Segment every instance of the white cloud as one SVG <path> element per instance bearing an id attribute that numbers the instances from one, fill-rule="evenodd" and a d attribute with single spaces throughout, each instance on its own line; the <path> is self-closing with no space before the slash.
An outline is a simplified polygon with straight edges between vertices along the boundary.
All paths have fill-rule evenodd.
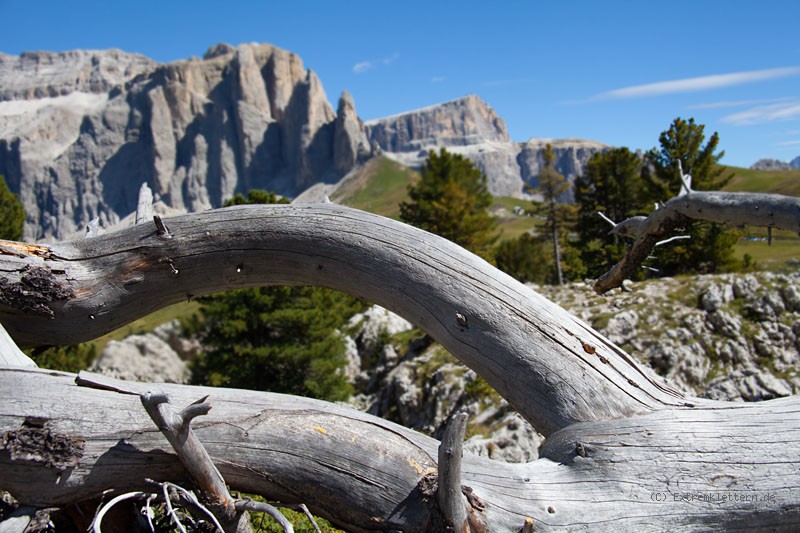
<path id="1" fill-rule="evenodd" d="M 359 74 L 375 68 L 380 65 L 388 65 L 396 61 L 399 57 L 399 53 L 395 53 L 390 56 L 377 60 L 367 60 L 356 63 L 352 68 L 352 70 L 355 74 Z"/>
<path id="2" fill-rule="evenodd" d="M 778 68 L 698 77 L 652 83 L 626 87 L 609 91 L 593 96 L 590 100 L 623 99 L 638 98 L 669 94 L 701 91 L 780 78 L 800 75 L 800 65 L 791 67 Z"/>
<path id="3" fill-rule="evenodd" d="M 354 73 L 358 74 L 367 71 L 371 69 L 376 65 L 371 61 L 362 61 L 354 65 L 352 69 Z"/>
<path id="4" fill-rule="evenodd" d="M 431 79 L 431 83 L 440 83 L 445 81 L 447 77 L 443 76 L 433 76 Z"/>
<path id="5" fill-rule="evenodd" d="M 789 98 L 782 98 L 778 99 L 758 99 L 734 101 L 725 101 L 702 103 L 688 106 L 687 109 L 714 109 L 723 108 L 742 107 L 763 104 L 768 104 L 787 101 Z"/>
<path id="6" fill-rule="evenodd" d="M 725 116 L 720 121 L 736 125 L 752 125 L 785 120 L 800 118 L 800 100 L 790 101 L 761 106 L 757 106 L 747 110 Z"/>
<path id="7" fill-rule="evenodd" d="M 800 145 L 800 140 L 794 140 L 790 141 L 786 141 L 777 144 L 780 146 L 791 147 Z"/>

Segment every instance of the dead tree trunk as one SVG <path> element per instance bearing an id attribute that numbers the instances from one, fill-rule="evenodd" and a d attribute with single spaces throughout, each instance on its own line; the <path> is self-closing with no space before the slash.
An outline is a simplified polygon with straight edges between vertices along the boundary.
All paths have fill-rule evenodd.
<path id="1" fill-rule="evenodd" d="M 0 259 L 0 320 L 20 346 L 71 343 L 90 339 L 172 302 L 225 289 L 268 284 L 305 284 L 327 286 L 376 302 L 410 319 L 483 377 L 548 439 L 537 462 L 514 466 L 465 455 L 460 464 L 464 514 L 456 513 L 471 530 L 517 531 L 532 520 L 533 529 L 564 528 L 648 530 L 747 527 L 794 530 L 800 523 L 800 463 L 794 449 L 800 438 L 800 402 L 794 398 L 744 405 L 685 397 L 613 344 L 551 302 L 450 242 L 391 220 L 329 204 L 312 206 L 242 206 L 178 217 L 83 241 L 47 246 L 3 242 Z M 453 490 L 436 486 L 438 442 L 391 423 L 333 404 L 281 395 L 199 387 L 136 384 L 25 368 L 0 370 L 2 449 L 0 453 L 0 486 L 27 504 L 58 505 L 87 498 L 111 487 L 121 490 L 143 489 L 146 479 L 181 480 L 188 475 L 134 394 L 156 387 L 184 406 L 210 393 L 213 411 L 194 424 L 195 432 L 231 489 L 259 493 L 276 500 L 308 503 L 313 511 L 350 530 L 427 531 L 440 517 L 435 490 Z"/>

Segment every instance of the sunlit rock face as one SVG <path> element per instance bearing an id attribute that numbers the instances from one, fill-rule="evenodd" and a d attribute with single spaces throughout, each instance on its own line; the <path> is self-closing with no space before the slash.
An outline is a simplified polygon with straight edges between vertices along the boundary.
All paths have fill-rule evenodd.
<path id="1" fill-rule="evenodd" d="M 141 183 L 149 184 L 156 204 L 168 212 L 197 211 L 219 206 L 234 194 L 258 187 L 291 196 L 318 182 L 335 182 L 369 154 L 369 145 L 349 94 L 341 97 L 338 115 L 328 101 L 320 80 L 297 55 L 270 45 L 250 44 L 233 47 L 222 44 L 211 48 L 204 57 L 164 64 L 118 50 L 25 53 L 19 56 L 0 55 L 0 172 L 26 208 L 25 239 L 64 239 L 81 232 L 88 222 L 97 217 L 104 228 L 114 225 L 135 209 Z"/>

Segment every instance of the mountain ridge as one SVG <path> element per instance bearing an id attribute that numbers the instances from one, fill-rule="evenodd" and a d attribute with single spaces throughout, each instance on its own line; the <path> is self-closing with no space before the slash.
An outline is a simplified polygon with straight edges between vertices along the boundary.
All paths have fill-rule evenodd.
<path id="1" fill-rule="evenodd" d="M 0 54 L 0 172 L 26 209 L 25 239 L 33 241 L 72 238 L 95 218 L 103 228 L 116 225 L 134 209 L 141 184 L 146 182 L 153 191 L 156 213 L 169 214 L 218 207 L 235 193 L 261 187 L 291 197 L 320 184 L 333 184 L 378 153 L 413 167 L 420 166 L 430 150 L 444 146 L 473 160 L 488 177 L 490 191 L 497 195 L 522 196 L 525 186 L 535 186 L 544 146 L 530 140 L 521 144 L 510 139 L 503 119 L 476 94 L 365 123 L 358 117 L 354 98 L 344 91 L 335 110 L 329 102 L 320 78 L 294 53 L 271 45 L 253 43 L 234 46 L 223 43 L 210 47 L 204 56 L 163 63 L 119 50 L 76 50 L 64 52 L 25 52 L 18 56 Z M 607 146 L 593 141 L 554 140 L 557 169 L 570 178 L 580 174 L 589 156 Z"/>

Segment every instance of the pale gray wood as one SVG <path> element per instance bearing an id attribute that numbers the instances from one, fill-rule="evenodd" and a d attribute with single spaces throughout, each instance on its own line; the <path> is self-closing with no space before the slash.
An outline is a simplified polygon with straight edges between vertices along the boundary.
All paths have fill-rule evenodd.
<path id="1" fill-rule="evenodd" d="M 463 454 L 463 444 L 468 417 L 467 413 L 457 413 L 449 420 L 438 449 L 438 483 L 436 497 L 438 506 L 448 526 L 453 527 L 456 532 L 468 527 L 466 506 L 467 502 L 462 493 L 462 487 L 461 470 Z"/>
<path id="2" fill-rule="evenodd" d="M 140 188 L 135 218 L 135 224 L 148 223 L 152 220 L 153 212 L 153 198 L 152 191 L 146 183 L 143 183 Z"/>
<path id="3" fill-rule="evenodd" d="M 619 223 L 612 232 L 635 237 L 635 242 L 623 258 L 595 282 L 594 289 L 601 294 L 621 286 L 623 280 L 630 278 L 650 254 L 657 243 L 691 220 L 702 220 L 736 227 L 755 226 L 781 229 L 800 233 L 800 198 L 774 194 L 703 191 L 692 191 L 675 197 L 646 217 L 635 217 Z"/>
<path id="4" fill-rule="evenodd" d="M 465 453 L 462 464 L 462 481 L 485 506 L 479 514 L 489 531 L 519 531 L 530 517 L 536 530 L 647 531 L 689 531 L 746 527 L 789 531 L 800 527 L 800 461 L 795 447 L 800 438 L 800 401 L 796 397 L 751 404 L 717 402 L 693 409 L 667 409 L 624 419 L 579 423 L 551 435 L 539 459 L 527 464 L 503 464 Z M 279 501 L 307 503 L 313 512 L 353 531 L 380 529 L 426 531 L 431 501 L 425 502 L 419 482 L 437 470 L 437 441 L 391 423 L 345 407 L 314 400 L 276 394 L 160 384 L 178 406 L 210 393 L 213 410 L 193 427 L 232 490 L 260 493 Z M 188 476 L 171 447 L 149 418 L 136 395 L 77 386 L 74 375 L 34 369 L 0 370 L 0 389 L 15 401 L 0 403 L 0 435 L 20 430 L 26 419 L 45 425 L 52 434 L 85 441 L 76 466 L 60 470 L 35 460 L 15 461 L 0 452 L 0 484 L 28 504 L 57 505 L 86 498 L 112 485 L 122 491 L 152 489 L 143 479 L 184 481 Z M 113 388 L 144 393 L 151 384 L 121 383 Z M 698 500 L 728 496 L 728 502 Z"/>
<path id="5" fill-rule="evenodd" d="M 140 399 L 145 410 L 170 444 L 194 483 L 204 495 L 204 500 L 209 506 L 216 517 L 223 525 L 225 532 L 252 531 L 248 518 L 236 510 L 234 500 L 229 492 L 222 476 L 209 456 L 202 443 L 192 430 L 191 423 L 194 418 L 207 414 L 212 408 L 205 396 L 176 412 L 170 404 L 169 396 L 161 391 L 153 390 L 140 395 Z"/>
<path id="6" fill-rule="evenodd" d="M 792 398 L 751 405 L 714 402 L 683 396 L 607 340 L 552 303 L 452 243 L 394 221 L 329 204 L 278 206 L 243 206 L 167 219 L 159 226 L 147 224 L 89 240 L 56 245 L 16 245 L 20 253 L 0 256 L 5 277 L 0 318 L 17 342 L 30 345 L 83 341 L 179 299 L 224 289 L 275 283 L 324 285 L 367 298 L 412 320 L 483 377 L 548 438 L 539 460 L 523 465 L 509 465 L 467 455 L 462 460 L 462 479 L 471 500 L 470 510 L 489 531 L 517 531 L 532 521 L 533 529 L 637 530 L 687 530 L 747 527 L 790 530 L 800 527 L 800 466 L 795 447 L 800 438 L 800 400 Z M 437 441 L 348 408 L 302 398 L 235 390 L 159 385 L 180 406 L 208 393 L 215 408 L 194 429 L 231 489 L 259 493 L 276 500 L 308 503 L 314 511 L 353 531 L 384 529 L 423 531 L 430 527 L 432 496 L 424 482 L 437 472 Z M 185 481 L 187 474 L 167 442 L 147 416 L 137 397 L 152 386 L 88 376 L 76 384 L 74 375 L 37 369 L 0 369 L 0 426 L 4 451 L 0 451 L 0 484 L 27 504 L 57 505 L 86 499 L 113 485 L 118 490 L 146 489 L 144 478 Z M 26 449 L 28 440 L 53 444 Z"/>
<path id="7" fill-rule="evenodd" d="M 450 241 L 393 220 L 332 204 L 239 206 L 164 219 L 170 233 L 161 235 L 154 224 L 140 225 L 92 239 L 49 246 L 46 255 L 53 295 L 46 313 L 38 314 L 0 305 L 0 318 L 14 339 L 23 346 L 86 341 L 169 304 L 192 297 L 231 288 L 273 284 L 306 284 L 330 287 L 359 296 L 393 310 L 419 326 L 480 375 L 545 436 L 574 422 L 625 416 L 671 405 L 696 404 L 701 400 L 690 400 L 586 325 L 529 288 Z M 6 271 L 9 283 L 18 282 L 26 257 L 0 256 L 0 268 Z"/>
<path id="8" fill-rule="evenodd" d="M 36 368 L 38 365 L 30 358 L 20 350 L 8 334 L 4 327 L 0 323 L 0 367 L 21 367 Z"/>

